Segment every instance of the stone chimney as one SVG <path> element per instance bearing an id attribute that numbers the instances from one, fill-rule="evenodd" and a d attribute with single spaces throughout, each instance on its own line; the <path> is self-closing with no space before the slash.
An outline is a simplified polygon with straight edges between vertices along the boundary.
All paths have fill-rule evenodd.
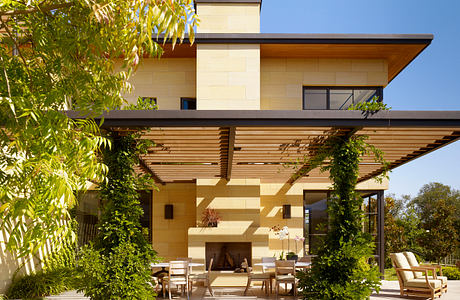
<path id="1" fill-rule="evenodd" d="M 200 25 L 197 29 L 198 33 L 260 33 L 260 12 L 262 0 L 195 0 L 196 11 L 201 20 Z"/>
<path id="2" fill-rule="evenodd" d="M 228 36 L 228 41 L 223 40 L 221 44 L 205 43 L 197 44 L 197 110 L 260 110 L 260 44 L 238 44 L 232 42 L 232 38 Z M 197 29 L 197 33 L 204 34 L 249 34 L 260 33 L 260 16 L 261 0 L 195 0 L 196 10 L 201 22 Z"/>

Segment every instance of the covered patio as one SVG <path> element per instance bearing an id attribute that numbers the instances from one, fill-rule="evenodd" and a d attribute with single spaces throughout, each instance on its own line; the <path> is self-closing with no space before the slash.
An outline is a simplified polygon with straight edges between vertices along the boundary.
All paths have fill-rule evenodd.
<path id="1" fill-rule="evenodd" d="M 180 184 L 192 184 L 195 194 L 189 201 L 196 201 L 195 214 L 185 237 L 188 241 L 188 256 L 193 258 L 195 262 L 205 263 L 205 242 L 228 242 L 236 238 L 240 241 L 252 242 L 252 260 L 257 263 L 262 256 L 272 256 L 273 243 L 269 236 L 270 223 L 263 220 L 270 212 L 264 212 L 263 201 L 277 202 L 290 196 L 286 192 L 297 186 L 304 190 L 315 190 L 320 185 L 326 192 L 330 184 L 327 173 L 322 173 L 317 169 L 313 169 L 303 160 L 314 155 L 331 136 L 345 138 L 355 135 L 367 135 L 369 143 L 384 152 L 384 156 L 391 169 L 399 166 L 460 139 L 460 111 L 382 111 L 374 113 L 357 111 L 203 111 L 110 111 L 104 115 L 103 129 L 122 135 L 128 131 L 141 130 L 141 138 L 153 140 L 156 144 L 148 150 L 148 154 L 142 155 L 137 171 L 151 174 L 160 188 Z M 220 228 L 204 228 L 194 225 L 200 216 L 199 210 L 209 197 L 220 200 L 226 205 L 234 200 L 246 209 L 223 209 L 227 216 L 238 216 Z M 383 271 L 384 244 L 383 235 L 383 191 L 376 191 L 376 259 Z M 382 173 L 382 165 L 374 162 L 373 157 L 363 157 L 360 167 L 359 183 L 370 191 L 373 183 L 370 179 Z M 299 233 L 303 232 L 303 208 L 299 206 L 301 215 L 296 220 Z M 79 118 L 78 112 L 67 112 L 72 118 Z M 295 162 L 298 168 L 292 168 L 284 164 Z M 269 191 L 274 185 L 277 189 L 273 194 Z M 303 206 L 301 197 L 296 203 Z M 237 197 L 246 197 L 243 203 Z M 224 239 L 221 234 L 231 235 Z M 241 194 L 242 189 L 250 194 Z M 284 198 L 276 197 L 281 193 Z"/>

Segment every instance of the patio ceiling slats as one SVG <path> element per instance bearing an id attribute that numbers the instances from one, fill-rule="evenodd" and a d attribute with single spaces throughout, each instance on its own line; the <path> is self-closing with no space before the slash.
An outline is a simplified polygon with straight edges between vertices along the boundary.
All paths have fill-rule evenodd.
<path id="1" fill-rule="evenodd" d="M 308 165 L 300 165 L 303 171 L 308 171 L 304 177 L 295 178 L 296 169 L 283 167 L 284 163 L 293 162 L 314 155 L 329 136 L 346 136 L 351 134 L 366 135 L 369 143 L 382 150 L 390 168 L 394 168 L 446 145 L 460 139 L 460 111 L 423 111 L 386 111 L 367 115 L 357 111 L 113 111 L 105 115 L 104 128 L 122 133 L 142 129 L 141 139 L 152 139 L 155 143 L 142 158 L 143 163 L 135 171 L 154 174 L 157 182 L 191 181 L 200 178 L 260 178 L 265 182 L 289 183 L 298 182 L 328 182 L 328 173 L 320 173 L 318 169 L 310 170 Z M 364 181 L 381 173 L 382 167 L 374 161 L 371 155 L 363 157 L 360 167 L 359 180 Z M 67 112 L 72 118 L 79 118 L 78 112 Z"/>
<path id="2" fill-rule="evenodd" d="M 149 153 L 142 156 L 141 171 L 152 173 L 157 183 L 180 181 L 190 181 L 199 178 L 259 178 L 267 182 L 327 182 L 328 174 L 301 164 L 305 155 L 308 157 L 314 155 L 328 136 L 343 136 L 354 134 L 368 136 L 368 142 L 382 150 L 385 158 L 393 168 L 453 141 L 460 137 L 460 128 L 421 128 L 363 127 L 355 128 L 313 127 L 294 127 L 198 127 L 165 128 L 153 127 L 144 131 L 142 138 L 152 140 L 157 144 L 149 149 Z M 360 166 L 359 181 L 363 181 L 381 173 L 383 167 L 374 161 L 372 155 L 364 156 Z M 299 160 L 301 171 L 283 165 Z M 303 177 L 296 176 L 304 171 L 308 173 Z"/>

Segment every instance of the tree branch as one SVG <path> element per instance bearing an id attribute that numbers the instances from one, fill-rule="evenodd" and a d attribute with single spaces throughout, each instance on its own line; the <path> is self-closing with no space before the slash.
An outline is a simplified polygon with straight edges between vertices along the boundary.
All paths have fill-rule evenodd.
<path id="1" fill-rule="evenodd" d="M 8 35 L 12 40 L 15 45 L 16 49 L 24 64 L 26 71 L 28 73 L 30 80 L 32 77 L 29 70 L 27 61 L 22 54 L 22 53 L 18 44 L 14 36 L 9 29 L 7 25 L 4 21 L 0 18 L 1 23 L 3 24 L 4 28 Z"/>
<path id="2" fill-rule="evenodd" d="M 10 85 L 6 69 L 4 68 L 6 67 L 3 67 L 4 75 L 7 87 L 9 98 L 11 98 L 11 92 Z M 4 62 L 3 57 L 0 57 L 0 61 L 1 60 L 3 64 Z"/>
<path id="3" fill-rule="evenodd" d="M 13 10 L 0 12 L 0 16 L 12 16 L 19 15 L 28 14 L 40 11 L 44 12 L 62 8 L 66 8 L 74 5 L 73 1 L 68 3 L 54 4 L 53 5 L 41 6 L 36 7 L 27 9 Z"/>

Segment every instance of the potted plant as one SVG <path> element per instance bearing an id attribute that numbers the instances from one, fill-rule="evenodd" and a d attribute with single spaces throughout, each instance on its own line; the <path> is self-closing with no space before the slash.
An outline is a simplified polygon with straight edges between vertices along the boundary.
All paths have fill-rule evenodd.
<path id="1" fill-rule="evenodd" d="M 222 220 L 221 219 L 219 215 L 215 209 L 209 208 L 207 208 L 203 211 L 201 220 L 204 227 L 217 227 L 218 223 Z"/>
<path id="2" fill-rule="evenodd" d="M 298 255 L 295 253 L 291 251 L 292 252 L 288 252 L 286 256 L 286 259 L 289 260 L 293 260 L 297 261 L 298 259 Z"/>
<path id="3" fill-rule="evenodd" d="M 284 240 L 287 239 L 288 241 L 288 254 L 290 253 L 289 250 L 289 230 L 287 226 L 285 226 L 282 228 L 281 228 L 277 225 L 274 226 L 270 228 L 272 229 L 269 230 L 273 230 L 278 237 L 281 241 L 282 245 L 282 251 L 280 256 L 280 260 L 283 260 L 284 254 Z"/>

